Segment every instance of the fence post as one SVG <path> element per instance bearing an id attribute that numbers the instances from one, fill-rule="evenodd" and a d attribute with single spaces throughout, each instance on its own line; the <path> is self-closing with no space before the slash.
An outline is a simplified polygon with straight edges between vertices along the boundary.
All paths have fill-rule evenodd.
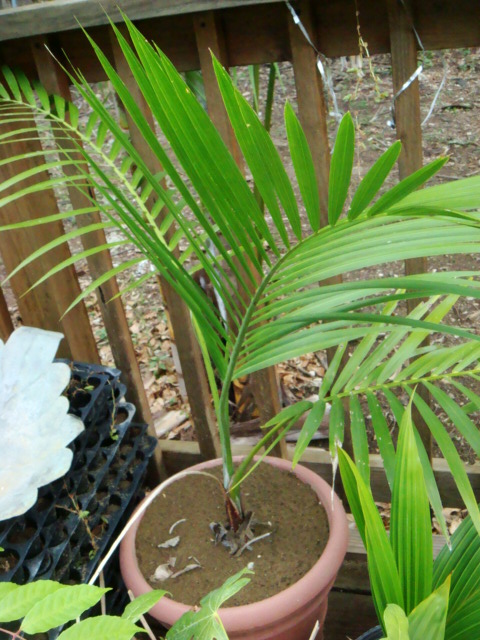
<path id="1" fill-rule="evenodd" d="M 325 227 L 328 223 L 328 191 L 330 160 L 330 155 L 327 125 L 327 108 L 324 92 L 323 82 L 317 67 L 317 55 L 298 26 L 287 11 L 288 27 L 297 98 L 299 118 L 309 144 L 313 159 L 319 188 L 321 225 Z M 301 0 L 298 6 L 298 15 L 314 43 L 316 39 L 313 28 L 312 9 L 310 0 Z"/>
<path id="2" fill-rule="evenodd" d="M 184 380 L 191 411 L 192 419 L 202 455 L 207 459 L 219 457 L 220 447 L 218 431 L 211 401 L 208 382 L 201 353 L 192 324 L 189 310 L 183 301 L 168 283 L 159 279 L 160 288 L 164 297 L 181 366 L 181 374 Z M 115 36 L 112 31 L 111 42 L 116 69 L 142 111 L 151 128 L 155 130 L 154 120 L 150 110 L 131 72 Z M 160 163 L 127 113 L 126 114 L 132 141 L 136 149 L 140 152 L 150 171 L 155 174 L 162 170 Z"/>
<path id="3" fill-rule="evenodd" d="M 111 278 L 96 289 L 97 299 L 115 364 L 122 371 L 122 378 L 127 387 L 127 397 L 135 405 L 139 419 L 148 424 L 150 435 L 156 436 L 149 406 L 122 302 L 119 297 L 112 299 L 120 292 L 116 278 Z M 31 48 L 40 81 L 49 94 L 56 94 L 67 100 L 71 100 L 71 96 L 68 77 L 46 48 L 47 40 L 43 36 L 32 41 Z M 113 268 L 110 252 L 106 250 L 86 258 L 92 279 L 96 279 Z M 85 250 L 106 244 L 107 240 L 104 231 L 100 229 L 82 237 L 82 243 Z M 74 187 L 68 187 L 68 194 L 73 209 L 79 209 L 91 206 L 90 198 Z M 154 454 L 154 463 L 155 469 L 151 471 L 149 480 L 160 481 L 162 464 L 161 449 L 157 447 Z M 101 217 L 97 211 L 77 217 L 76 222 L 79 227 L 101 222 Z M 65 175 L 75 175 L 75 168 L 67 165 L 64 169 Z M 62 149 L 62 140 L 58 138 L 57 145 Z"/>
<path id="4" fill-rule="evenodd" d="M 423 162 L 419 83 L 417 77 L 396 99 L 394 104 L 397 138 L 402 141 L 402 151 L 399 158 L 399 172 L 401 180 L 420 168 Z M 390 44 L 392 60 L 393 91 L 395 97 L 417 68 L 417 48 L 410 8 L 409 0 L 387 0 L 390 34 Z M 413 413 L 413 418 L 428 454 L 431 459 L 432 451 L 432 440 L 430 430 L 414 406 Z M 423 258 L 416 258 L 405 261 L 405 271 L 407 275 L 425 272 L 427 268 L 427 260 Z M 429 403 L 429 394 L 422 386 L 418 392 L 425 401 Z M 418 301 L 408 299 L 407 304 L 408 311 L 413 310 Z M 424 344 L 429 344 L 427 339 Z"/>
<path id="5" fill-rule="evenodd" d="M 227 53 L 224 35 L 219 16 L 214 10 L 194 15 L 194 27 L 209 115 L 218 130 L 240 169 L 243 170 L 243 157 L 227 115 L 215 76 L 211 58 L 212 52 L 224 66 L 228 67 Z M 275 367 L 269 367 L 251 375 L 251 384 L 254 397 L 259 413 L 261 424 L 265 423 L 280 412 L 281 406 L 279 386 Z M 285 458 L 287 454 L 285 441 L 281 441 L 272 450 L 273 455 Z"/>

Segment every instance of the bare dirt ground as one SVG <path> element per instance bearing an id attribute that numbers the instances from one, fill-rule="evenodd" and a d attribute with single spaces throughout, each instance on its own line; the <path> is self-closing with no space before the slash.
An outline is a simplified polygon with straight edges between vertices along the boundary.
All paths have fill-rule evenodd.
<path id="1" fill-rule="evenodd" d="M 444 84 L 430 118 L 423 124 L 424 157 L 425 163 L 441 155 L 450 155 L 450 160 L 434 180 L 456 179 L 478 174 L 480 170 L 480 103 L 478 74 L 480 70 L 480 50 L 457 50 L 442 52 L 426 52 L 423 57 L 424 72 L 420 77 L 422 117 L 426 116 L 443 79 Z M 174 410 L 186 414 L 187 420 L 176 414 L 173 422 L 182 422 L 165 436 L 171 438 L 194 439 L 193 427 L 188 417 L 188 407 L 182 394 L 175 366 L 166 314 L 156 281 L 152 280 L 125 295 L 124 302 L 138 359 L 156 425 L 164 424 L 166 413 Z M 390 58 L 386 56 L 374 56 L 371 60 L 347 59 L 335 60 L 330 63 L 334 89 L 340 112 L 351 111 L 356 127 L 357 150 L 354 168 L 354 187 L 379 155 L 395 140 L 395 132 L 388 123 L 391 119 L 392 89 Z M 279 368 L 285 402 L 291 402 L 317 393 L 327 364 L 323 353 L 319 353 L 292 360 Z M 280 65 L 275 97 L 272 132 L 273 139 L 285 159 L 288 154 L 283 118 L 283 109 L 286 99 L 296 106 L 294 77 L 291 66 L 286 63 Z M 94 295 L 86 300 L 103 362 L 113 364 L 112 358 Z M 453 259 L 432 259 L 429 264 L 429 269 L 476 268 L 477 259 L 466 257 Z M 457 320 L 471 323 L 478 327 L 480 313 L 479 306 L 471 302 L 456 307 Z M 247 70 L 241 69 L 237 71 L 238 84 L 248 98 L 252 95 Z M 124 287 L 145 273 L 149 265 L 142 263 L 135 273 L 118 278 Z M 107 103 L 114 104 L 113 96 L 109 87 L 104 84 L 98 86 L 98 92 Z M 130 256 L 129 249 L 123 248 L 112 255 L 116 265 Z M 15 310 L 15 301 L 7 287 L 6 296 L 16 322 L 22 322 Z M 79 265 L 78 272 L 81 283 L 85 286 L 90 282 L 85 266 Z M 464 458 L 473 461 L 472 454 L 460 439 L 457 445 Z M 267 69 L 261 69 L 261 105 L 265 92 Z M 332 140 L 336 130 L 336 119 L 332 116 L 328 125 Z M 249 420 L 253 414 L 247 410 L 241 418 Z M 372 437 L 371 450 L 376 451 L 376 445 Z M 393 269 L 403 269 L 399 263 Z"/>

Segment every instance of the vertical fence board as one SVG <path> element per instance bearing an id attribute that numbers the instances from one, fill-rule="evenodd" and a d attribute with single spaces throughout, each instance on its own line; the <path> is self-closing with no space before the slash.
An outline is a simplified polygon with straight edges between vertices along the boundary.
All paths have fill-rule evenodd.
<path id="1" fill-rule="evenodd" d="M 194 26 L 209 115 L 232 154 L 240 169 L 243 170 L 243 158 L 227 115 L 215 76 L 211 58 L 212 52 L 224 66 L 228 68 L 228 59 L 225 38 L 218 13 L 212 11 L 194 15 Z M 276 371 L 273 366 L 251 375 L 251 387 L 262 425 L 273 417 L 281 410 L 280 394 Z M 285 442 L 281 441 L 272 450 L 271 454 L 286 458 L 286 447 Z"/>
<path id="2" fill-rule="evenodd" d="M 399 160 L 399 172 L 401 180 L 422 167 L 423 161 L 419 82 L 417 77 L 395 100 L 395 120 L 397 136 L 402 142 L 402 150 Z M 417 69 L 417 49 L 411 16 L 408 12 L 410 6 L 407 0 L 403 3 L 398 0 L 387 0 L 390 32 L 390 41 L 392 61 L 393 90 L 394 96 Z M 431 458 L 432 450 L 432 439 L 430 431 L 415 406 L 412 415 L 427 451 Z M 427 260 L 423 258 L 405 260 L 405 271 L 407 275 L 423 272 L 427 270 Z M 425 401 L 429 402 L 429 393 L 422 387 L 417 391 Z M 406 305 L 410 312 L 419 301 L 413 300 L 408 300 Z"/>
<path id="3" fill-rule="evenodd" d="M 202 454 L 207 459 L 218 457 L 220 453 L 220 446 L 217 426 L 211 402 L 209 387 L 201 353 L 193 328 L 188 308 L 178 295 L 168 283 L 162 280 L 160 285 L 169 316 L 175 344 L 177 349 L 181 367 L 181 374 L 184 380 L 190 406 L 192 419 Z M 152 114 L 141 93 L 136 82 L 133 77 L 119 45 L 112 32 L 111 41 L 116 69 L 136 101 L 153 130 L 154 122 Z M 126 114 L 132 141 L 135 147 L 141 154 L 150 171 L 157 173 L 162 170 L 158 160 L 127 113 Z"/>
<path id="4" fill-rule="evenodd" d="M 327 108 L 325 99 L 323 83 L 316 64 L 316 53 L 288 12 L 289 39 L 294 73 L 298 106 L 299 118 L 306 135 L 313 158 L 319 188 L 321 225 L 328 225 L 328 190 L 330 159 L 329 143 L 327 128 Z M 307 30 L 314 43 L 316 39 L 313 26 L 311 0 L 302 0 L 299 5 L 298 11 L 300 19 Z"/>
<path id="5" fill-rule="evenodd" d="M 119 293 L 118 283 L 114 277 L 99 286 L 97 293 L 97 299 L 116 366 L 122 371 L 122 378 L 128 388 L 127 397 L 136 406 L 138 418 L 148 424 L 150 433 L 155 436 L 151 413 L 142 380 L 123 305 L 120 298 L 111 299 Z M 68 78 L 46 48 L 47 41 L 44 37 L 32 40 L 32 53 L 41 81 L 48 93 L 60 95 L 66 100 L 71 100 Z M 92 279 L 98 278 L 113 267 L 111 256 L 107 250 L 86 258 Z M 72 186 L 68 191 L 73 210 L 91 206 L 91 202 L 86 195 Z M 81 238 L 85 250 L 107 243 L 104 230 L 98 230 Z M 100 222 L 101 218 L 99 213 L 90 213 L 77 217 L 77 225 L 80 227 Z M 159 479 L 161 464 L 161 451 L 157 446 L 154 457 Z M 75 175 L 75 168 L 67 165 L 64 169 L 66 175 Z M 57 140 L 58 147 L 62 148 L 62 140 Z"/>
<path id="6" fill-rule="evenodd" d="M 27 294 L 23 295 L 36 281 L 41 275 L 70 256 L 68 245 L 64 243 L 49 252 L 28 266 L 11 279 L 12 288 L 17 298 L 22 321 L 26 324 L 51 330 L 62 331 L 67 341 L 61 343 L 58 356 L 98 363 L 99 358 L 85 305 L 82 301 L 60 321 L 61 316 L 80 293 L 80 289 L 74 267 L 69 267 L 40 285 Z M 0 234 L 0 249 L 7 271 L 11 272 L 21 261 L 43 245 L 63 235 L 63 228 L 60 221 L 18 231 L 4 232 Z M 46 190 L 33 195 L 29 194 L 2 208 L 0 215 L 1 224 L 7 224 L 58 213 L 58 209 L 53 190 Z M 38 152 L 42 150 L 40 143 L 36 139 L 19 141 L 18 139 L 0 147 L 0 158 L 7 158 L 32 151 Z M 3 166 L 0 171 L 0 180 L 5 180 L 44 161 L 41 157 L 36 160 L 21 160 Z M 25 121 L 3 125 L 0 132 L 14 131 L 23 126 L 35 127 L 34 119 L 26 117 Z M 48 174 L 44 172 L 34 180 L 49 178 Z M 32 184 L 31 177 L 23 185 Z"/>

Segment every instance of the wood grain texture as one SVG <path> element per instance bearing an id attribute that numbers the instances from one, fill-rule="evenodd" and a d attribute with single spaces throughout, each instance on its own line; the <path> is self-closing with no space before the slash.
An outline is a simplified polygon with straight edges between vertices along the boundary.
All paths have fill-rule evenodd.
<path id="1" fill-rule="evenodd" d="M 23 269 L 11 279 L 12 289 L 18 301 L 20 315 L 24 324 L 64 333 L 66 340 L 60 344 L 59 356 L 99 364 L 99 357 L 85 304 L 81 302 L 61 320 L 62 315 L 81 292 L 73 265 L 67 268 L 27 293 L 28 289 L 45 273 L 71 255 L 68 246 L 65 242 L 47 253 Z M 44 245 L 64 234 L 63 225 L 59 222 L 0 234 L 0 251 L 8 274 L 25 258 Z M 3 207 L 0 212 L 1 225 L 59 213 L 53 190 L 45 190 L 39 193 L 27 195 Z M 0 158 L 4 159 L 31 152 L 40 152 L 42 148 L 39 141 L 33 138 L 28 141 L 23 135 L 0 147 Z M 0 171 L 0 182 L 43 163 L 44 159 L 41 155 L 34 159 L 24 159 L 2 165 Z M 22 126 L 35 127 L 33 119 L 27 115 L 25 121 L 2 125 L 1 132 L 13 132 Z M 19 185 L 25 187 L 32 184 L 32 178 L 28 178 Z M 50 178 L 44 170 L 36 180 Z"/>
<path id="2" fill-rule="evenodd" d="M 91 27 L 86 15 L 83 19 L 74 7 L 75 3 L 56 0 L 19 9 L 0 12 L 0 41 L 5 41 L 3 45 L 6 63 L 23 69 L 27 75 L 34 77 L 36 73 L 29 51 L 28 36 L 48 32 L 55 38 L 60 49 L 64 49 L 74 65 L 80 68 L 91 83 L 104 79 L 104 74 L 84 36 L 74 19 L 75 14 L 111 60 L 109 30 L 101 5 L 93 0 L 77 3 L 97 12 L 102 23 Z M 220 11 L 228 53 L 228 59 L 231 66 L 284 61 L 290 59 L 289 35 L 284 3 L 240 2 L 225 0 Z M 417 28 L 426 49 L 434 49 L 480 46 L 480 4 L 475 0 L 414 0 L 414 11 Z M 201 3 L 185 3 L 177 0 L 178 14 L 139 18 L 136 23 L 148 39 L 154 39 L 181 71 L 200 68 L 191 13 L 179 13 L 185 8 L 193 7 L 196 12 L 208 7 Z M 313 3 L 313 18 L 321 51 L 329 57 L 359 54 L 355 14 L 355 6 L 352 0 L 330 0 Z M 358 0 L 359 16 L 363 38 L 368 42 L 370 54 L 389 53 L 390 37 L 386 0 Z M 129 0 L 153 12 L 160 11 L 167 2 L 141 3 Z M 127 15 L 134 18 L 134 13 L 127 10 Z M 111 0 L 109 6 L 118 4 Z"/>
<path id="3" fill-rule="evenodd" d="M 159 278 L 159 284 L 166 306 L 173 338 L 178 352 L 181 369 L 189 401 L 192 419 L 202 454 L 207 460 L 220 456 L 219 435 L 213 410 L 208 382 L 202 356 L 191 321 L 189 309 L 171 286 L 165 281 Z M 112 31 L 112 48 L 115 66 L 119 74 L 130 91 L 152 129 L 155 130 L 155 123 L 151 112 L 132 74 Z M 158 173 L 162 168 L 157 158 L 128 114 L 126 114 L 132 142 L 153 174 Z M 159 213 L 159 222 L 163 219 L 162 211 Z M 123 34 L 127 37 L 125 29 L 121 27 Z M 167 240 L 172 236 L 167 233 Z"/>
<path id="4" fill-rule="evenodd" d="M 321 214 L 321 226 L 328 226 L 328 190 L 330 159 L 330 152 L 327 127 L 328 108 L 326 104 L 323 83 L 317 68 L 317 55 L 299 28 L 294 22 L 289 12 L 285 12 L 288 23 L 291 53 L 296 88 L 299 118 L 306 136 L 314 162 L 319 191 Z M 308 0 L 302 0 L 298 6 L 298 14 L 314 43 L 316 38 L 313 20 L 312 2 Z M 317 48 L 321 48 L 321 44 L 316 43 Z"/>
<path id="5" fill-rule="evenodd" d="M 213 10 L 244 5 L 272 4 L 276 0 L 161 0 L 153 3 L 147 0 L 104 0 L 101 4 L 93 0 L 54 0 L 45 5 L 39 4 L 26 5 L 17 8 L 5 9 L 0 14 L 0 40 L 77 29 L 79 24 L 86 27 L 108 24 L 107 14 L 114 22 L 122 22 L 121 10 L 132 20 L 140 20 L 172 15 L 186 14 L 194 12 Z"/>
<path id="6" fill-rule="evenodd" d="M 115 298 L 119 291 L 118 283 L 114 277 L 99 286 L 96 292 L 97 299 L 115 364 L 122 373 L 122 379 L 127 387 L 127 398 L 135 405 L 138 418 L 147 423 L 153 435 L 152 417 L 145 392 L 124 308 L 120 298 Z M 57 94 L 67 100 L 71 100 L 68 77 L 45 47 L 50 44 L 44 36 L 32 40 L 32 55 L 36 64 L 40 80 L 48 93 Z M 113 268 L 112 258 L 107 250 L 87 258 L 88 267 L 93 280 L 98 278 Z M 73 209 L 79 209 L 91 206 L 89 198 L 74 187 L 68 189 L 69 198 Z M 103 230 L 98 230 L 81 238 L 85 250 L 105 244 L 107 240 Z M 100 222 L 101 218 L 99 213 L 91 213 L 77 217 L 77 225 L 81 227 Z M 76 167 L 66 166 L 65 175 L 76 175 Z M 61 149 L 64 141 L 57 139 L 57 144 Z M 78 153 L 78 160 L 82 159 Z"/>

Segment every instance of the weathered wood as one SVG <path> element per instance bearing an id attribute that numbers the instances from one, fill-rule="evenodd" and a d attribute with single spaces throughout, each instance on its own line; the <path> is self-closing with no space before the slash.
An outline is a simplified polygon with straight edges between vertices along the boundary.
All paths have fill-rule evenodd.
<path id="1" fill-rule="evenodd" d="M 75 23 L 75 16 L 85 26 L 89 26 L 88 15 L 92 10 L 102 26 L 88 28 L 89 32 L 111 60 L 109 29 L 102 5 L 93 0 L 77 3 L 88 8 L 85 16 L 74 9 L 75 4 L 57 1 L 32 5 L 32 15 L 26 9 L 0 13 L 0 40 L 5 41 L 4 50 L 7 64 L 22 68 L 28 76 L 35 76 L 35 68 L 31 59 L 26 36 L 48 32 L 55 34 L 58 47 L 65 50 L 74 66 L 81 68 L 90 83 L 106 78 L 84 35 Z M 289 38 L 286 17 L 288 11 L 283 2 L 261 4 L 257 2 L 236 6 L 237 2 L 225 0 L 221 12 L 231 66 L 284 61 L 290 58 Z M 430 50 L 447 48 L 480 46 L 480 4 L 475 0 L 415 0 L 414 8 L 418 31 L 426 48 Z M 153 3 L 141 2 L 141 7 L 150 13 L 136 23 L 147 38 L 155 40 L 181 72 L 200 68 L 191 14 L 187 13 L 157 17 L 149 16 L 169 5 L 166 0 Z M 355 55 L 359 52 L 354 3 L 350 0 L 334 0 L 313 3 L 314 21 L 322 53 L 329 57 Z M 385 0 L 358 0 L 363 38 L 368 42 L 370 54 L 388 53 L 390 45 L 387 10 Z M 179 12 L 185 7 L 190 11 L 198 11 L 207 7 L 201 1 L 178 2 Z M 137 16 L 123 1 L 122 6 L 132 19 Z"/>
<path id="2" fill-rule="evenodd" d="M 122 379 L 127 387 L 127 398 L 135 405 L 138 418 L 148 424 L 150 434 L 155 435 L 151 414 L 127 321 L 124 308 L 120 298 L 115 297 L 120 292 L 116 278 L 111 278 L 100 286 L 96 291 L 98 304 L 101 312 L 115 364 L 122 371 Z M 48 42 L 44 36 L 32 40 L 32 55 L 37 66 L 40 80 L 49 94 L 58 94 L 66 100 L 71 100 L 68 77 L 46 48 Z M 94 280 L 113 268 L 111 256 L 107 250 L 87 258 L 89 270 Z M 91 202 L 85 194 L 74 187 L 69 187 L 68 194 L 73 210 L 91 207 Z M 86 250 L 103 245 L 107 242 L 104 231 L 100 229 L 82 237 L 82 244 Z M 96 212 L 79 216 L 76 221 L 79 227 L 101 222 L 100 214 Z M 154 455 L 158 471 L 161 467 L 161 453 L 158 447 Z M 76 175 L 76 169 L 72 166 L 67 166 L 63 169 L 66 175 Z M 64 143 L 60 137 L 56 142 L 61 149 Z M 78 161 L 83 161 L 81 154 L 77 153 Z"/>
<path id="3" fill-rule="evenodd" d="M 169 475 L 202 461 L 198 444 L 194 442 L 188 442 L 160 440 L 159 444 L 164 454 L 165 466 Z M 435 477 L 443 503 L 445 507 L 464 507 L 463 502 L 457 490 L 447 463 L 443 458 L 433 458 L 432 463 Z M 331 461 L 329 452 L 318 448 L 308 447 L 302 457 L 301 464 L 313 470 L 331 485 L 333 475 Z M 386 479 L 381 457 L 371 453 L 370 458 L 371 482 L 373 494 L 376 500 L 380 502 L 390 502 L 391 496 Z M 476 498 L 480 501 L 480 463 L 464 465 Z M 233 444 L 233 455 L 246 455 L 251 448 L 247 445 L 239 445 Z M 294 445 L 287 444 L 287 456 L 290 461 L 293 457 Z"/>
<path id="4" fill-rule="evenodd" d="M 18 301 L 19 311 L 23 324 L 63 332 L 67 340 L 60 343 L 59 356 L 95 363 L 100 362 L 87 311 L 82 301 L 60 321 L 61 316 L 80 293 L 80 288 L 74 268 L 68 267 L 28 293 L 25 293 L 42 275 L 70 256 L 68 245 L 63 243 L 23 269 L 11 279 L 11 286 Z M 0 250 L 7 272 L 11 272 L 22 260 L 47 243 L 64 234 L 61 222 L 20 230 L 0 233 Z M 2 225 L 59 213 L 53 190 L 45 190 L 39 193 L 29 194 L 1 208 L 0 217 Z M 24 135 L 0 147 L 0 158 L 5 158 L 42 150 L 40 142 L 34 139 L 25 140 Z M 0 182 L 40 164 L 44 161 L 40 157 L 36 159 L 24 159 L 3 165 L 0 170 Z M 1 129 L 2 133 L 13 132 L 24 126 L 36 127 L 33 118 L 25 116 L 25 121 L 3 125 Z M 48 173 L 44 171 L 33 181 L 49 179 Z M 22 182 L 23 188 L 32 183 L 32 177 Z"/>
<path id="5" fill-rule="evenodd" d="M 150 19 L 156 17 L 211 10 L 241 5 L 250 5 L 275 2 L 275 0 L 167 0 L 153 3 L 147 0 L 124 0 L 120 3 L 113 0 L 105 0 L 101 5 L 95 1 L 85 0 L 53 0 L 45 6 L 38 4 L 3 10 L 1 16 L 2 28 L 0 32 L 0 39 L 7 39 L 77 29 L 79 23 L 86 27 L 108 24 L 107 15 L 114 21 L 118 22 L 122 21 L 120 10 L 124 12 L 132 20 Z"/>
<path id="6" fill-rule="evenodd" d="M 214 458 L 220 456 L 220 447 L 218 431 L 212 405 L 209 387 L 202 356 L 191 321 L 189 309 L 170 285 L 165 281 L 159 280 L 160 285 L 169 316 L 174 341 L 176 345 L 189 402 L 193 422 L 202 453 L 206 459 Z M 116 69 L 133 96 L 152 129 L 155 130 L 155 124 L 150 110 L 131 72 L 115 36 L 112 31 L 112 47 Z M 151 172 L 155 174 L 162 170 L 161 165 L 128 113 L 126 115 L 132 141 Z M 162 219 L 161 212 L 158 220 Z"/>
<path id="7" fill-rule="evenodd" d="M 224 32 L 218 13 L 206 12 L 194 16 L 194 25 L 209 115 L 218 130 L 240 169 L 243 170 L 243 158 L 225 109 L 212 64 L 211 53 L 227 68 L 229 63 Z M 263 425 L 281 410 L 280 392 L 276 372 L 274 366 L 252 374 L 252 390 L 260 415 L 260 419 Z M 286 453 L 285 443 L 281 441 L 272 448 L 272 455 L 285 457 Z"/>
<path id="8" fill-rule="evenodd" d="M 366 553 L 364 545 L 357 528 L 351 522 L 349 533 L 349 542 L 347 554 L 347 557 L 351 559 L 361 559 L 365 557 Z M 436 558 L 445 545 L 445 539 L 442 535 L 432 535 L 433 545 L 433 558 Z"/>
<path id="9" fill-rule="evenodd" d="M 327 126 L 328 111 L 326 107 L 323 83 L 316 64 L 317 60 L 317 55 L 292 17 L 288 14 L 289 33 L 292 62 L 294 72 L 299 116 L 300 121 L 304 130 L 313 158 L 319 190 L 321 226 L 326 226 L 328 222 L 328 191 L 330 160 L 330 153 Z M 298 15 L 313 41 L 315 42 L 315 30 L 313 24 L 312 4 L 310 0 L 302 0 L 298 6 Z"/>
<path id="10" fill-rule="evenodd" d="M 0 11 L 0 41 L 9 40 L 47 33 L 63 34 L 64 43 L 68 45 L 71 32 L 79 33 L 78 22 L 85 27 L 93 27 L 97 33 L 103 28 L 107 39 L 107 14 L 115 21 L 122 21 L 118 9 L 123 9 L 130 18 L 139 22 L 140 26 L 151 27 L 153 33 L 161 34 L 164 30 L 163 22 L 173 16 L 189 18 L 189 13 L 219 8 L 226 17 L 226 32 L 228 37 L 235 24 L 238 35 L 229 51 L 232 65 L 271 61 L 288 47 L 287 34 L 276 15 L 286 11 L 283 3 L 270 0 L 160 0 L 156 3 L 134 0 L 124 0 L 120 3 L 110 0 L 100 4 L 94 0 L 54 0 L 50 2 Z M 414 6 L 419 32 L 425 47 L 430 50 L 435 49 L 480 46 L 479 24 L 480 8 L 477 0 L 415 0 Z M 315 2 L 315 14 L 323 53 L 329 57 L 358 54 L 358 37 L 356 29 L 355 4 L 350 0 Z M 371 54 L 389 52 L 388 18 L 384 0 L 358 1 L 363 36 L 368 43 Z M 242 45 L 241 40 L 253 33 L 259 37 L 250 39 Z M 177 42 L 177 50 L 181 50 L 184 44 Z M 78 51 L 81 57 L 86 52 Z"/>
<path id="11" fill-rule="evenodd" d="M 0 289 L 0 338 L 5 342 L 13 331 L 14 329 L 7 303 L 2 289 Z"/>

